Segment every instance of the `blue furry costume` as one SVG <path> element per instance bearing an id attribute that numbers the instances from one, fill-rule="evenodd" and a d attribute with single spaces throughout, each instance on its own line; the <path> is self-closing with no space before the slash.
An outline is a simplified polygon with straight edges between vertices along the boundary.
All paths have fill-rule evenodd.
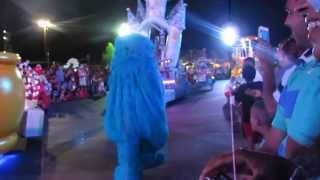
<path id="1" fill-rule="evenodd" d="M 109 85 L 110 89 L 107 101 L 107 112 L 105 120 L 105 125 L 107 137 L 113 141 L 117 145 L 118 159 L 118 165 L 115 171 L 115 180 L 138 180 L 142 179 L 142 171 L 147 168 L 154 167 L 162 163 L 164 159 L 163 155 L 159 152 L 167 142 L 168 136 L 168 128 L 167 121 L 164 98 L 164 89 L 161 76 L 159 71 L 158 62 L 155 57 L 155 51 L 154 46 L 150 40 L 143 36 L 135 34 L 133 35 L 117 38 L 115 44 L 115 52 L 111 67 L 111 74 L 109 80 Z"/>

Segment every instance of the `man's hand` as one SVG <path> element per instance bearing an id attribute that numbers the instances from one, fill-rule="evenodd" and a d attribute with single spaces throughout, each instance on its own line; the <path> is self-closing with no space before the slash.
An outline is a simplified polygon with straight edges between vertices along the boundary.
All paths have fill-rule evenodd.
<path id="1" fill-rule="evenodd" d="M 277 56 L 273 53 L 276 53 L 272 48 L 270 44 L 261 40 L 258 40 L 255 50 L 255 54 L 259 60 L 260 65 L 262 73 L 263 81 L 263 98 L 266 104 L 266 107 L 268 111 L 271 115 L 272 117 L 275 113 L 276 109 L 276 102 L 273 96 L 273 94 L 276 89 L 275 77 L 274 68 L 275 67 L 274 62 L 274 58 Z"/>
<path id="2" fill-rule="evenodd" d="M 274 63 L 275 52 L 270 44 L 262 40 L 258 40 L 254 49 L 255 54 L 259 61 L 261 67 L 263 72 L 270 70 L 272 70 L 273 72 L 274 67 Z"/>
<path id="3" fill-rule="evenodd" d="M 238 150 L 236 154 L 237 177 L 240 179 L 249 179 L 256 180 L 254 179 L 277 180 L 283 180 L 290 179 L 290 177 L 296 168 L 295 165 L 288 160 L 275 156 L 263 153 L 256 152 L 244 150 Z M 232 154 L 225 154 L 211 159 L 204 169 L 201 174 L 199 180 L 203 180 L 212 179 L 216 177 L 221 171 L 227 174 L 232 173 Z"/>

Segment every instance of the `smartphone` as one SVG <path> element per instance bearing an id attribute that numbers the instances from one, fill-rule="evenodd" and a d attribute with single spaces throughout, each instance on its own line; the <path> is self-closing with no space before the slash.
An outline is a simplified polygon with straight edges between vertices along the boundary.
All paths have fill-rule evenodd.
<path id="1" fill-rule="evenodd" d="M 308 0 L 308 2 L 312 5 L 314 9 L 318 12 L 320 11 L 320 0 Z"/>
<path id="2" fill-rule="evenodd" d="M 278 65 L 277 49 L 275 48 L 268 49 L 270 48 L 265 49 L 259 48 L 259 44 L 257 43 L 253 44 L 255 45 L 254 48 L 258 49 L 263 52 L 270 57 L 269 59 L 274 65 Z M 258 38 L 263 40 L 270 44 L 270 31 L 268 27 L 263 26 L 259 26 L 258 31 Z"/>
<path id="3" fill-rule="evenodd" d="M 258 38 L 259 38 L 269 43 L 270 43 L 270 32 L 268 27 L 260 26 L 259 25 L 258 32 Z"/>

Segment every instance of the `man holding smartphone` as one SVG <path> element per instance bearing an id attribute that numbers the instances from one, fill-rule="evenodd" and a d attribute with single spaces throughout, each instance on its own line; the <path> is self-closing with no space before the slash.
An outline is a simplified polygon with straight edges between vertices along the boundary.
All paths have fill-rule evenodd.
<path id="1" fill-rule="evenodd" d="M 276 154 L 281 141 L 286 137 L 288 137 L 286 152 L 286 157 L 295 162 L 298 166 L 302 166 L 307 172 L 308 178 L 314 178 L 319 177 L 319 167 L 317 143 L 320 136 L 320 112 L 318 107 L 320 103 L 320 65 L 317 59 L 312 56 L 312 46 L 308 37 L 307 25 L 304 20 L 311 11 L 311 6 L 301 6 L 309 2 L 306 0 L 288 0 L 286 5 L 288 14 L 285 23 L 292 30 L 292 34 L 299 48 L 303 50 L 300 57 L 306 62 L 298 66 L 290 76 L 281 99 L 277 107 L 276 113 L 269 136 L 266 139 L 267 151 Z M 271 158 L 275 156 L 259 155 L 254 152 L 248 152 L 243 157 L 248 165 L 245 166 L 255 173 L 250 175 L 259 174 L 262 176 L 272 176 L 268 179 L 289 179 L 288 177 L 277 178 L 273 176 L 278 173 L 265 169 L 275 167 L 280 164 Z M 263 65 L 265 93 L 268 88 L 270 92 L 273 92 L 274 86 L 274 66 L 272 57 L 265 52 L 271 51 L 271 46 L 264 42 L 260 42 L 259 45 L 261 49 L 257 49 L 255 53 Z M 209 162 L 200 177 L 212 177 L 210 174 L 232 163 L 225 159 L 232 159 L 232 155 L 230 154 Z M 288 166 L 284 165 L 274 170 L 281 170 L 280 174 L 285 175 L 283 172 L 287 172 L 294 176 L 298 168 L 294 170 Z M 240 158 L 243 154 L 236 153 L 236 158 Z M 261 165 L 267 167 L 262 169 Z M 242 164 L 238 160 L 237 164 Z"/>
<path id="2" fill-rule="evenodd" d="M 315 149 L 320 136 L 320 112 L 317 107 L 320 103 L 320 65 L 317 60 L 317 59 L 311 56 L 311 58 L 303 58 L 306 62 L 298 66 L 289 78 L 288 83 L 281 96 L 273 122 L 273 126 L 269 138 L 267 138 L 267 144 L 268 150 L 275 153 L 277 150 L 282 140 L 286 137 L 289 137 L 286 146 L 286 157 L 290 159 L 294 159 L 304 154 L 309 153 Z M 311 44 L 308 40 L 307 35 L 307 29 L 304 20 L 306 16 L 310 11 L 310 6 L 301 6 L 308 2 L 304 0 L 287 0 L 288 15 L 286 21 L 286 23 L 291 29 L 298 46 L 307 50 L 305 52 L 301 57 L 312 54 L 308 48 L 309 48 Z M 261 62 L 265 64 L 270 64 L 270 59 L 266 54 L 261 51 L 257 50 L 256 54 Z M 269 48 L 268 46 L 262 45 L 260 46 L 264 48 Z M 265 69 L 267 69 L 272 65 L 267 65 Z M 267 70 L 266 72 L 273 72 Z"/>

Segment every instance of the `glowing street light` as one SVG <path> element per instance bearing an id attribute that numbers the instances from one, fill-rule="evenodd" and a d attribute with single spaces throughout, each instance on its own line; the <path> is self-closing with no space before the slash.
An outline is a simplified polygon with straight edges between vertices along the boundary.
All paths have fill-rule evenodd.
<path id="1" fill-rule="evenodd" d="M 37 25 L 41 28 L 45 29 L 52 28 L 56 27 L 57 26 L 50 21 L 51 20 L 45 19 L 41 19 L 37 21 Z"/>
<path id="2" fill-rule="evenodd" d="M 47 33 L 50 28 L 54 28 L 57 26 L 50 21 L 51 20 L 45 19 L 39 19 L 37 22 L 38 27 L 42 29 L 43 31 L 43 41 L 45 54 L 48 67 L 50 66 L 50 54 L 47 42 Z"/>
<path id="3" fill-rule="evenodd" d="M 119 28 L 118 31 L 118 35 L 121 37 L 129 35 L 133 33 L 133 30 L 132 29 L 128 23 L 122 23 Z"/>
<path id="4" fill-rule="evenodd" d="M 221 37 L 223 42 L 228 46 L 232 46 L 236 43 L 239 38 L 239 36 L 238 32 L 236 28 L 231 26 L 227 26 L 229 27 L 224 28 L 222 32 L 221 33 Z"/>

